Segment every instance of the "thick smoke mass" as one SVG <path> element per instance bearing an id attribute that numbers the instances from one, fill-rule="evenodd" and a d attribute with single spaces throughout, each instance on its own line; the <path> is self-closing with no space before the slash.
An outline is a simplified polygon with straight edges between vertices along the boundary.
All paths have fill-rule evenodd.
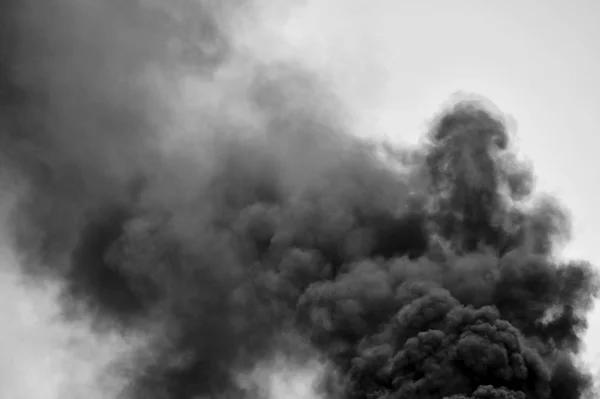
<path id="1" fill-rule="evenodd" d="M 322 76 L 295 63 L 259 59 L 237 39 L 259 20 L 261 2 L 174 1 L 167 3 L 147 1 L 4 1 L 0 15 L 0 156 L 3 178 L 19 183 L 18 200 L 4 229 L 11 235 L 7 242 L 24 258 L 22 274 L 33 282 L 61 280 L 60 304 L 66 324 L 89 320 L 94 334 L 151 335 L 124 364 L 119 353 L 114 354 L 115 367 L 126 367 L 127 382 L 118 397 L 168 399 L 288 396 L 287 392 L 264 390 L 264 364 L 278 364 L 284 359 L 309 382 L 310 367 L 320 373 L 313 395 L 325 398 L 385 399 L 579 399 L 590 393 L 592 377 L 575 362 L 588 311 L 597 291 L 597 276 L 588 262 L 558 261 L 555 250 L 569 235 L 569 215 L 556 199 L 535 194 L 533 168 L 517 157 L 502 113 L 480 99 L 467 98 L 450 103 L 433 121 L 422 146 L 414 150 L 380 146 L 355 137 L 342 103 Z M 191 106 L 188 95 L 191 86 L 200 93 Z"/>

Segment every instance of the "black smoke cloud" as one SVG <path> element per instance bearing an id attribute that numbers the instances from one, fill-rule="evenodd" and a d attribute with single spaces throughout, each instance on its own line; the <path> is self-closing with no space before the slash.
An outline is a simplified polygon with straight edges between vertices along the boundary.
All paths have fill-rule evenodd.
<path id="1" fill-rule="evenodd" d="M 205 138 L 200 147 L 181 152 L 164 151 L 165 120 L 173 116 L 162 91 L 152 84 L 153 72 L 160 71 L 167 79 L 190 73 L 218 87 L 216 73 L 235 57 L 230 20 L 234 15 L 251 12 L 252 4 L 182 1 L 168 4 L 134 1 L 4 1 L 0 15 L 0 107 L 2 168 L 26 187 L 12 219 L 13 244 L 36 264 L 23 272 L 35 279 L 57 276 L 65 281 L 63 300 L 66 318 L 93 314 L 98 329 L 129 331 L 155 326 L 157 333 L 133 370 L 124 398 L 252 397 L 255 393 L 241 388 L 235 377 L 278 353 L 287 353 L 300 361 L 317 354 L 331 369 L 321 385 L 325 396 L 352 398 L 460 398 L 577 399 L 590 390 L 591 377 L 574 364 L 587 314 L 596 291 L 596 275 L 587 262 L 557 262 L 554 249 L 569 233 L 568 215 L 555 199 L 534 197 L 534 171 L 515 156 L 502 115 L 476 100 L 457 101 L 433 120 L 425 145 L 416 150 L 387 152 L 348 133 L 341 104 L 319 77 L 293 65 L 261 65 L 238 69 L 250 79 L 242 97 L 260 125 L 240 126 L 215 113 L 201 114 Z"/>

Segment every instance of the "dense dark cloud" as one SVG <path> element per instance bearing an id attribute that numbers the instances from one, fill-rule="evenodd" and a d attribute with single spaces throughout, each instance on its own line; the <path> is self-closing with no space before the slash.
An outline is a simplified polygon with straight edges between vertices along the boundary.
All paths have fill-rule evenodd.
<path id="1" fill-rule="evenodd" d="M 347 133 L 340 102 L 324 83 L 301 68 L 287 65 L 261 65 L 239 69 L 251 79 L 242 96 L 260 122 L 260 128 L 233 125 L 213 114 L 203 147 L 179 153 L 164 151 L 165 121 L 173 115 L 151 78 L 192 73 L 218 85 L 213 75 L 234 57 L 228 21 L 237 12 L 250 12 L 248 1 L 225 7 L 209 1 L 184 1 L 168 6 L 138 1 L 72 2 L 51 1 L 7 3 L 1 15 L 0 130 L 2 167 L 26 187 L 12 219 L 16 247 L 42 266 L 25 271 L 36 277 L 49 273 L 65 280 L 65 315 L 94 314 L 99 329 L 137 330 L 152 324 L 157 331 L 150 347 L 132 371 L 127 398 L 174 398 L 252 396 L 236 383 L 236 376 L 281 351 L 301 360 L 318 352 L 338 382 L 322 385 L 330 397 L 362 398 L 580 399 L 589 386 L 590 378 L 573 363 L 596 287 L 596 276 L 587 262 L 558 262 L 553 255 L 557 244 L 569 236 L 569 217 L 555 198 L 533 198 L 534 176 L 531 167 L 517 159 L 501 114 L 474 100 L 459 101 L 443 111 L 433 122 L 425 145 L 393 164 L 377 148 Z"/>

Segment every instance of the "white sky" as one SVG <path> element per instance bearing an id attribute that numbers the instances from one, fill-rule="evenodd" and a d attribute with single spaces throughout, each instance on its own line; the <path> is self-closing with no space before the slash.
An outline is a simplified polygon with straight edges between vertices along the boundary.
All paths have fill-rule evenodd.
<path id="1" fill-rule="evenodd" d="M 540 188 L 558 196 L 572 212 L 575 238 L 565 251 L 568 256 L 584 258 L 600 266 L 600 246 L 597 241 L 595 227 L 600 225 L 600 207 L 598 203 L 600 176 L 600 156 L 598 152 L 600 119 L 600 2 L 591 0 L 515 0 L 503 1 L 449 0 L 426 1 L 378 0 L 308 0 L 299 2 L 299 7 L 286 15 L 290 18 L 284 25 L 284 38 L 293 44 L 303 60 L 330 74 L 343 98 L 348 100 L 359 119 L 361 130 L 368 134 L 384 134 L 392 138 L 414 143 L 424 130 L 426 122 L 453 93 L 460 90 L 482 94 L 516 119 L 519 149 L 534 163 Z M 600 343 L 593 342 L 600 329 L 600 310 L 592 316 L 588 342 L 591 351 L 586 354 L 600 360 Z"/>
<path id="2" fill-rule="evenodd" d="M 573 211 L 576 238 L 567 252 L 600 263 L 600 251 L 596 251 L 594 226 L 600 225 L 600 207 L 594 205 L 597 195 L 595 182 L 600 180 L 600 161 L 595 153 L 599 140 L 600 124 L 600 41 L 600 2 L 589 0 L 566 1 L 544 0 L 495 1 L 447 0 L 414 2 L 391 0 L 307 0 L 307 6 L 298 8 L 286 28 L 287 36 L 308 58 L 331 71 L 345 97 L 354 102 L 364 124 L 375 133 L 407 141 L 415 142 L 423 131 L 426 122 L 454 92 L 459 90 L 483 94 L 516 119 L 520 150 L 534 163 L 542 188 L 558 195 Z"/>

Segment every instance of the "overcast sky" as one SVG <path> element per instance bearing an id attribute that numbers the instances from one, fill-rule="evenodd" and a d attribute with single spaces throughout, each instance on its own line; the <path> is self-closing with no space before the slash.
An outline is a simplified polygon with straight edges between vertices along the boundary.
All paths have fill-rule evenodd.
<path id="1" fill-rule="evenodd" d="M 329 74 L 359 119 L 361 132 L 369 134 L 383 134 L 398 140 L 415 142 L 424 130 L 426 122 L 453 93 L 460 90 L 484 95 L 516 120 L 520 149 L 534 163 L 541 188 L 558 196 L 572 211 L 575 237 L 566 250 L 567 255 L 586 259 L 600 265 L 600 248 L 595 227 L 600 225 L 599 189 L 600 181 L 600 156 L 598 152 L 600 119 L 600 2 L 591 0 L 531 0 L 489 1 L 464 0 L 412 1 L 384 0 L 307 0 L 292 12 L 283 27 L 285 39 L 294 45 L 303 58 Z M 592 320 L 591 337 L 600 333 L 600 311 Z"/>

